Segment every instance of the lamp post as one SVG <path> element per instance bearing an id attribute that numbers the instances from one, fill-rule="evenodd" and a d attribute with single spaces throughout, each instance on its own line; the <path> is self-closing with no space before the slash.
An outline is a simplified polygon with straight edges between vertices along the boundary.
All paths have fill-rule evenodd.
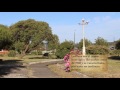
<path id="1" fill-rule="evenodd" d="M 74 31 L 74 50 L 75 48 L 75 29 Z"/>
<path id="2" fill-rule="evenodd" d="M 87 25 L 88 23 L 88 21 L 85 21 L 83 18 L 81 23 L 78 24 L 81 25 L 82 25 L 82 29 L 83 39 L 83 46 L 82 51 L 83 55 L 86 55 L 85 43 L 84 30 L 84 25 Z"/>

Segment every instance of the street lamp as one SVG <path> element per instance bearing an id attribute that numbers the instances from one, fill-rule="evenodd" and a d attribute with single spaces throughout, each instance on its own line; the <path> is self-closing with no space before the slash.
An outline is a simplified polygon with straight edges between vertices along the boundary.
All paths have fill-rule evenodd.
<path id="1" fill-rule="evenodd" d="M 75 48 L 75 29 L 74 31 L 74 50 Z"/>
<path id="2" fill-rule="evenodd" d="M 83 18 L 81 23 L 78 24 L 81 25 L 82 25 L 82 29 L 83 39 L 83 46 L 82 51 L 83 55 L 86 55 L 85 45 L 85 41 L 84 32 L 84 25 L 87 25 L 88 23 L 88 21 L 85 21 Z"/>

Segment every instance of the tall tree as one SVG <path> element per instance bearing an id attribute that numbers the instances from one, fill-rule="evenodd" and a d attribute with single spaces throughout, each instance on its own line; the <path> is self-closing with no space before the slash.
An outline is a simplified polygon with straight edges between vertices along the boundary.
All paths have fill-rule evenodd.
<path id="1" fill-rule="evenodd" d="M 87 39 L 86 39 L 85 40 L 85 47 L 87 47 L 93 43 L 89 40 Z M 81 39 L 81 40 L 78 44 L 78 48 L 81 49 L 82 49 L 83 45 L 83 39 Z"/>
<path id="2" fill-rule="evenodd" d="M 116 49 L 120 50 L 120 39 L 116 42 L 115 47 Z"/>
<path id="3" fill-rule="evenodd" d="M 56 54 L 57 58 L 63 58 L 65 54 L 69 53 L 71 49 L 72 50 L 74 47 L 74 43 L 71 41 L 65 41 L 61 43 L 57 48 Z"/>
<path id="4" fill-rule="evenodd" d="M 95 39 L 95 45 L 108 46 L 107 40 L 106 40 L 101 37 L 97 37 L 99 38 Z"/>
<path id="5" fill-rule="evenodd" d="M 11 26 L 10 27 L 10 28 L 12 32 L 13 39 L 12 39 L 14 43 L 13 45 L 14 49 L 16 49 L 21 55 L 22 58 L 26 53 L 38 48 L 43 45 L 42 41 L 44 40 L 48 40 L 48 42 L 51 42 L 53 38 L 52 32 L 50 27 L 48 23 L 41 21 L 36 21 L 33 19 L 29 19 L 27 20 L 23 20 L 18 22 Z"/>
<path id="6" fill-rule="evenodd" d="M 8 49 L 10 46 L 12 42 L 11 41 L 11 34 L 9 28 L 7 26 L 3 25 L 0 24 L 0 49 Z"/>
<path id="7" fill-rule="evenodd" d="M 52 36 L 53 39 L 50 41 L 49 45 L 49 49 L 52 50 L 57 48 L 60 43 L 59 40 L 58 36 L 55 34 L 53 35 Z"/>

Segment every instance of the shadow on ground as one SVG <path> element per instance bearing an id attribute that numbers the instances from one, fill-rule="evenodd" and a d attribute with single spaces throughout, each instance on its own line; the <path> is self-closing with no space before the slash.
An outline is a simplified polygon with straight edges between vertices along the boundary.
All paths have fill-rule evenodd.
<path id="1" fill-rule="evenodd" d="M 109 59 L 116 60 L 120 60 L 120 56 L 113 56 L 109 57 Z"/>
<path id="2" fill-rule="evenodd" d="M 44 56 L 42 57 L 32 57 L 28 59 L 49 59 L 49 57 L 48 56 Z"/>
<path id="3" fill-rule="evenodd" d="M 25 68 L 25 65 L 24 67 L 22 62 L 21 61 L 23 60 L 4 60 L 0 59 L 0 77 L 3 77 L 3 75 L 6 75 L 11 73 L 13 69 L 14 70 L 19 70 L 21 68 Z"/>
<path id="4" fill-rule="evenodd" d="M 28 58 L 31 59 L 42 59 L 42 57 L 30 57 L 32 58 Z"/>

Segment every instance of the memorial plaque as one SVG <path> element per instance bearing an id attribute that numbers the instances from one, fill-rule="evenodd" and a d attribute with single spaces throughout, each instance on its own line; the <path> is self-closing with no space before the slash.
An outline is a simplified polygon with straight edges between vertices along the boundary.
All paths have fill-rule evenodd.
<path id="1" fill-rule="evenodd" d="M 70 70 L 73 71 L 87 72 L 91 71 L 89 72 L 100 72 L 103 71 L 101 72 L 107 71 L 108 67 L 107 69 L 107 56 L 103 55 L 84 55 L 84 56 L 80 54 L 71 53 L 70 56 Z"/>

